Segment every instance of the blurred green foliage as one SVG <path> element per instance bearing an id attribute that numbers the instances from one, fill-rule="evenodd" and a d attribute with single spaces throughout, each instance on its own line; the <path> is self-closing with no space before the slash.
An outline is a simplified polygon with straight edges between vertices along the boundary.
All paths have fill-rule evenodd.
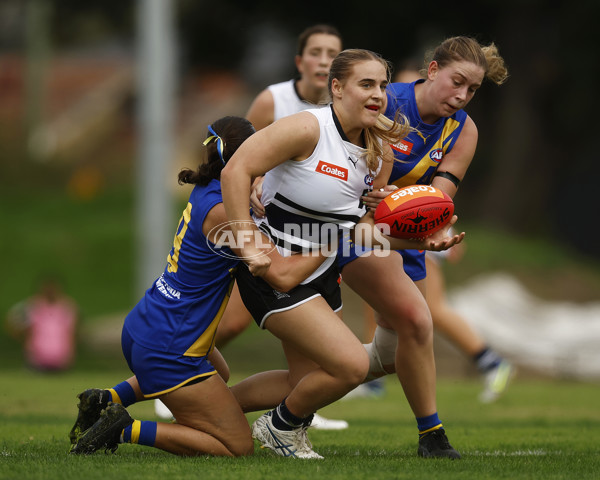
<path id="1" fill-rule="evenodd" d="M 0 216 L 2 223 L 0 246 L 4 254 L 4 272 L 1 281 L 0 311 L 4 312 L 9 306 L 32 293 L 35 280 L 45 272 L 52 271 L 62 275 L 67 291 L 79 302 L 86 318 L 127 310 L 137 301 L 133 293 L 135 234 L 134 193 L 131 188 L 121 185 L 107 187 L 93 198 L 84 200 L 72 197 L 60 176 L 53 181 L 47 181 L 52 176 L 47 174 L 43 185 L 29 178 L 15 179 L 12 185 L 4 183 L 0 189 Z M 590 300 L 596 298 L 600 283 L 600 268 L 596 262 L 557 245 L 545 237 L 522 237 L 473 225 L 458 225 L 467 232 L 465 258 L 456 266 L 448 266 L 446 270 L 451 284 L 464 281 L 478 273 L 494 270 L 503 270 L 512 272 L 528 284 L 535 292 L 548 298 L 568 298 L 576 300 Z M 181 203 L 174 214 L 177 219 L 181 208 Z"/>

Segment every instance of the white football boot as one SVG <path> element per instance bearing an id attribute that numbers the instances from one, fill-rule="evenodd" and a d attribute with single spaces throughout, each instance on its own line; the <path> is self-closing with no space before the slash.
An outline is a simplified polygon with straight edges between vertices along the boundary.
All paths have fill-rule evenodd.
<path id="1" fill-rule="evenodd" d="M 274 451 L 278 455 L 286 457 L 310 459 L 323 459 L 323 457 L 312 450 L 312 446 L 306 433 L 306 427 L 303 426 L 290 431 L 286 431 L 280 430 L 274 427 L 272 421 L 272 412 L 269 411 L 257 419 L 252 426 L 252 436 L 261 443 L 261 448 L 268 448 Z"/>

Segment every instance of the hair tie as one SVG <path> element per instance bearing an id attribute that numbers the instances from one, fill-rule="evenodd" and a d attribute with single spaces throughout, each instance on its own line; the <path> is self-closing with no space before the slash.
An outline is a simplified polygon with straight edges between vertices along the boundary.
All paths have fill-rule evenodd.
<path id="1" fill-rule="evenodd" d="M 225 166 L 225 161 L 223 155 L 224 145 L 225 145 L 222 139 L 214 130 L 210 124 L 207 129 L 212 135 L 207 138 L 203 143 L 204 146 L 208 145 L 211 141 L 215 140 L 217 144 L 217 150 L 220 158 Z"/>

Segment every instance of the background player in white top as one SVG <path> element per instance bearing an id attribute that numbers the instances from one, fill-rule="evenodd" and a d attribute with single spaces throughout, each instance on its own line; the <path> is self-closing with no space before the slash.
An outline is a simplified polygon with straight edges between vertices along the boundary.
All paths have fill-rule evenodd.
<path id="1" fill-rule="evenodd" d="M 298 46 L 295 58 L 295 64 L 299 74 L 298 78 L 269 86 L 258 95 L 250 106 L 246 116 L 257 130 L 264 128 L 280 118 L 320 105 L 329 104 L 328 83 L 329 72 L 332 61 L 342 49 L 342 42 L 341 35 L 335 27 L 327 25 L 315 25 L 304 30 L 298 38 Z"/>

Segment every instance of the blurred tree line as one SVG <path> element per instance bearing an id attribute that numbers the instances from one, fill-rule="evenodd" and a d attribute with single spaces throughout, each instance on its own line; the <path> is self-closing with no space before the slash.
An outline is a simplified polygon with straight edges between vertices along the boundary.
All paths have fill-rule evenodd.
<path id="1" fill-rule="evenodd" d="M 173 0 L 176 13 L 179 75 L 183 76 L 190 71 L 228 70 L 238 72 L 253 89 L 258 91 L 271 82 L 284 80 L 294 74 L 295 38 L 305 27 L 317 23 L 331 23 L 343 33 L 345 47 L 367 48 L 378 52 L 395 65 L 407 58 L 422 59 L 425 51 L 449 36 L 470 34 L 485 44 L 496 43 L 509 68 L 510 78 L 504 86 L 484 85 L 466 109 L 478 125 L 480 138 L 477 153 L 457 200 L 457 210 L 463 219 L 526 234 L 549 235 L 591 255 L 600 256 L 596 240 L 590 240 L 599 205 L 594 188 L 595 136 L 598 125 L 596 26 L 600 17 L 600 3 L 595 1 L 487 0 L 459 2 L 401 2 L 386 0 L 371 4 L 354 0 L 322 2 L 313 1 L 289 2 L 258 0 L 254 2 L 191 0 Z M 51 33 L 53 50 L 119 49 L 133 51 L 134 45 L 136 0 L 59 0 L 52 2 Z M 19 29 L 1 28 L 0 45 L 1 50 L 20 49 L 22 45 Z M 5 0 L 0 9 L 0 19 L 11 7 L 18 10 L 19 0 Z"/>

